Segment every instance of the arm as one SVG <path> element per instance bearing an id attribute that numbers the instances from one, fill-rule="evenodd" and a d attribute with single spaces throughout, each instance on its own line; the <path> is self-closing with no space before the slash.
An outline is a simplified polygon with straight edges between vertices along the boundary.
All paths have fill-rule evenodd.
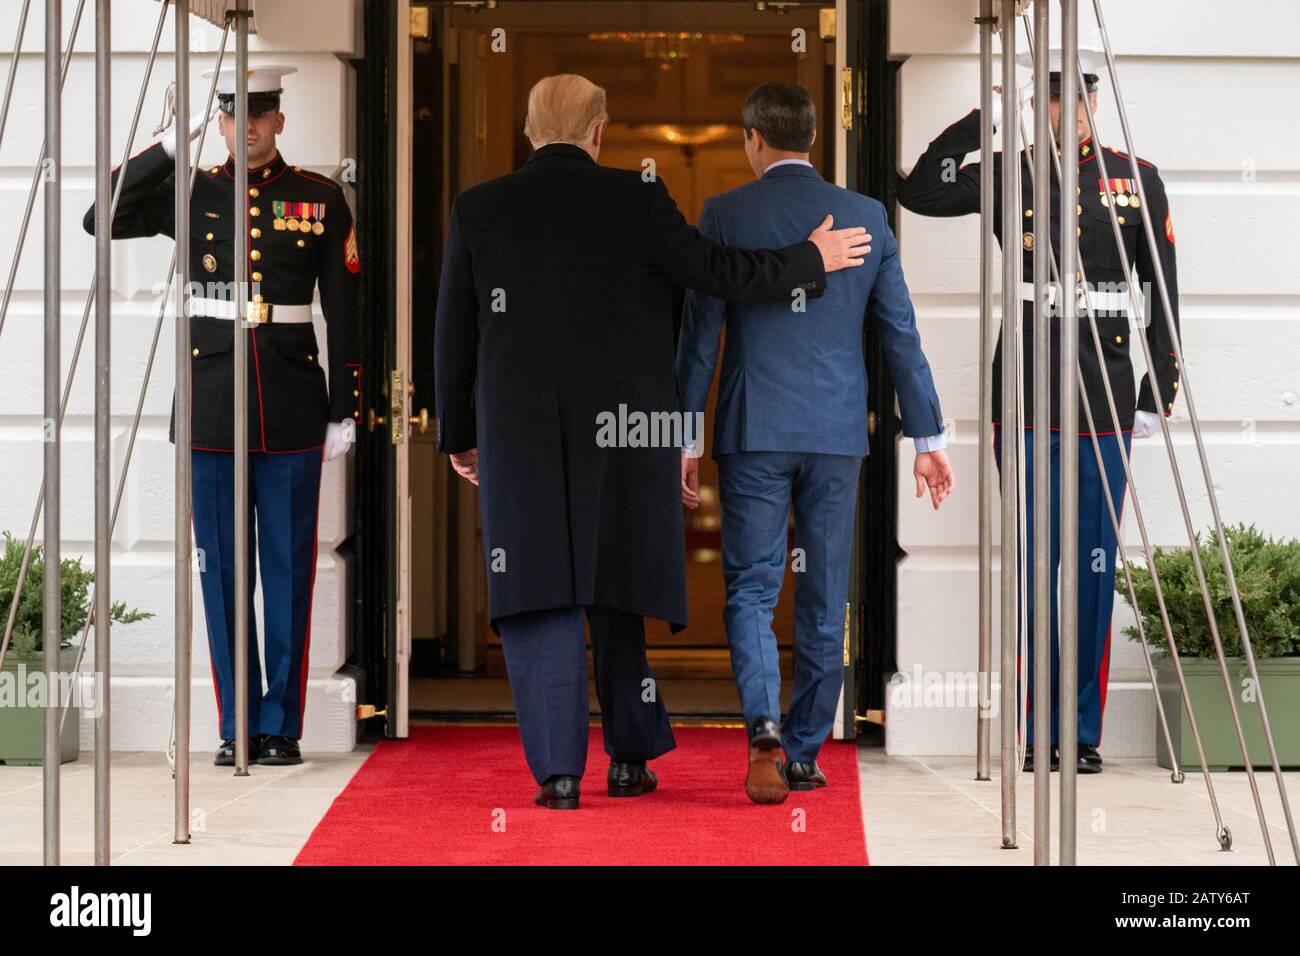
<path id="1" fill-rule="evenodd" d="M 681 395 L 682 411 L 687 414 L 704 413 L 720 347 L 720 339 L 726 311 L 726 302 L 708 294 L 687 289 L 683 308 L 681 334 L 679 339 L 676 365 Z M 711 204 L 706 200 L 700 219 L 700 233 L 711 239 L 718 239 L 718 228 Z"/>
<path id="2" fill-rule="evenodd" d="M 459 221 L 459 199 L 453 203 L 449 218 L 449 228 L 440 281 L 435 324 L 435 398 L 438 423 L 437 450 L 455 455 L 475 449 L 477 444 L 474 399 L 478 346 L 478 301 L 473 281 L 470 257 L 462 239 Z"/>
<path id="3" fill-rule="evenodd" d="M 1179 374 L 1163 302 L 1159 293 L 1154 264 L 1158 257 L 1167 284 L 1174 326 L 1180 330 L 1174 235 L 1167 196 L 1163 184 L 1155 170 L 1150 169 L 1144 181 L 1156 243 L 1154 250 L 1149 247 L 1144 230 L 1139 232 L 1137 251 L 1137 276 L 1144 286 L 1149 284 L 1150 292 L 1146 297 L 1149 319 L 1145 333 L 1157 375 L 1160 394 L 1159 401 L 1152 389 L 1150 370 L 1143 378 L 1138 393 L 1138 410 L 1149 413 L 1170 415 L 1176 398 Z"/>
<path id="4" fill-rule="evenodd" d="M 911 173 L 898 187 L 897 199 L 904 208 L 922 215 L 942 217 L 960 216 L 979 212 L 980 166 L 978 162 L 962 166 L 961 162 L 967 154 L 980 150 L 980 113 L 977 108 L 939 134 L 918 159 Z"/>
<path id="5" fill-rule="evenodd" d="M 155 143 L 128 161 L 125 180 L 112 223 L 112 239 L 148 237 L 161 234 L 174 238 L 174 160 L 169 156 L 161 143 Z M 93 203 L 83 218 L 83 229 L 93 236 L 95 229 L 95 207 Z M 119 167 L 113 171 L 111 191 L 115 189 L 122 171 Z"/>
<path id="6" fill-rule="evenodd" d="M 363 406 L 361 363 L 359 351 L 358 319 L 360 290 L 359 263 L 355 224 L 345 196 L 339 188 L 337 203 L 325 234 L 318 280 L 321 305 L 326 325 L 329 360 L 329 411 L 331 423 L 360 422 Z"/>
<path id="7" fill-rule="evenodd" d="M 868 303 L 868 315 L 872 331 L 881 343 L 898 396 L 904 435 L 915 438 L 941 435 L 944 429 L 942 415 L 930 368 L 922 349 L 914 311 L 901 268 L 898 241 L 886 223 L 881 226 L 882 259 Z"/>
<path id="8" fill-rule="evenodd" d="M 646 216 L 650 256 L 655 265 L 679 284 L 720 298 L 741 300 L 789 297 L 796 288 L 804 288 L 810 296 L 820 295 L 825 289 L 825 271 L 821 254 L 814 243 L 806 240 L 778 250 L 748 250 L 724 246 L 708 238 L 686 221 L 660 178 L 647 184 L 649 206 Z"/>

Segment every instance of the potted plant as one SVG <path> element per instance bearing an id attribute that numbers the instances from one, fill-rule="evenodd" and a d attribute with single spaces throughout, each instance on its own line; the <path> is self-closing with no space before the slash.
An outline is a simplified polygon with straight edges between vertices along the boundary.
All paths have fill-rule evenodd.
<path id="1" fill-rule="evenodd" d="M 1300 541 L 1268 538 L 1253 526 L 1239 525 L 1224 529 L 1279 759 L 1282 766 L 1300 765 Z M 1224 770 L 1244 766 L 1190 549 L 1156 550 L 1154 556 L 1171 628 L 1210 770 Z M 1270 760 L 1259 716 L 1260 689 L 1254 686 L 1242 651 L 1241 638 L 1216 535 L 1212 531 L 1196 540 L 1252 766 L 1268 767 Z M 1145 564 L 1129 564 L 1146 636 L 1153 649 L 1163 649 L 1154 657 L 1158 692 L 1170 725 L 1170 733 L 1182 767 L 1197 767 L 1199 760 L 1173 664 L 1169 654 L 1150 573 Z M 1164 738 L 1156 729 L 1158 765 L 1173 769 Z M 1127 596 L 1122 573 L 1116 579 L 1116 589 Z M 1136 626 L 1124 628 L 1130 639 L 1139 639 Z"/>
<path id="2" fill-rule="evenodd" d="M 44 709 L 33 690 L 44 667 L 42 634 L 44 565 L 42 548 L 34 545 L 18 603 L 12 639 L 0 676 L 0 765 L 40 765 L 43 753 Z M 76 665 L 77 649 L 74 642 L 81 634 L 89 613 L 89 593 L 95 572 L 82 566 L 80 559 L 64 559 L 61 563 L 61 594 L 59 671 L 69 675 Z M 6 531 L 3 551 L 0 555 L 0 640 L 17 588 L 24 548 Z M 60 737 L 61 763 L 76 759 L 79 748 L 79 712 L 75 696 Z M 126 624 L 153 617 L 152 613 L 127 608 L 123 602 L 112 603 L 111 621 Z"/>

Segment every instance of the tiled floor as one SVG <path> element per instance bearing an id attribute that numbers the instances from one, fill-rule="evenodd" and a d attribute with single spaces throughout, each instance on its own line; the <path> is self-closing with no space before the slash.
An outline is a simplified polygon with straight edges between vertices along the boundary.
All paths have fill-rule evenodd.
<path id="1" fill-rule="evenodd" d="M 347 754 L 313 755 L 300 767 L 253 767 L 245 779 L 210 764 L 210 754 L 195 752 L 192 768 L 192 843 L 172 844 L 173 782 L 164 756 L 153 753 L 116 754 L 113 763 L 113 861 L 141 865 L 287 864 L 369 752 L 368 746 Z M 1248 865 L 1266 862 L 1246 777 L 1238 772 L 1213 776 L 1224 819 L 1234 835 L 1234 851 L 1219 852 L 1212 811 L 1199 773 L 1178 786 L 1149 759 L 1108 759 L 1105 774 L 1078 778 L 1078 862 L 1092 864 Z M 1032 861 L 1032 781 L 1027 773 L 1017 783 L 1019 850 L 1000 849 L 1000 789 L 997 781 L 975 782 L 973 758 L 889 758 L 877 747 L 859 751 L 864 817 L 869 855 L 874 864 L 1030 865 Z M 0 866 L 41 862 L 42 792 L 40 768 L 0 767 Z M 62 844 L 65 863 L 92 863 L 93 759 L 87 754 L 62 769 Z M 1271 773 L 1256 773 L 1279 863 L 1294 863 Z M 1289 793 L 1300 796 L 1300 773 L 1286 774 Z M 1052 812 L 1056 813 L 1059 775 L 1053 775 Z"/>

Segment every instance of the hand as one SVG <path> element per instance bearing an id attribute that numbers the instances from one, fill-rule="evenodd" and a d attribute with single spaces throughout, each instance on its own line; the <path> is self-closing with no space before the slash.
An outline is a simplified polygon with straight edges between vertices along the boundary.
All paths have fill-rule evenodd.
<path id="1" fill-rule="evenodd" d="M 1002 87 L 996 84 L 993 88 L 994 96 L 990 113 L 992 120 L 992 126 L 994 131 L 1002 125 L 1004 107 L 1002 97 Z"/>
<path id="2" fill-rule="evenodd" d="M 699 461 L 698 457 L 693 457 L 683 450 L 682 457 L 682 483 L 681 488 L 683 505 L 687 508 L 693 510 L 698 507 L 700 500 L 698 492 L 698 475 Z"/>
<path id="3" fill-rule="evenodd" d="M 449 456 L 454 469 L 463 478 L 478 486 L 479 482 L 477 456 L 477 447 L 461 453 L 454 453 Z"/>
<path id="4" fill-rule="evenodd" d="M 212 117 L 216 115 L 216 106 L 210 114 L 200 112 L 190 118 L 188 132 L 188 142 L 194 142 Z M 169 157 L 174 159 L 176 155 L 176 125 L 174 121 L 172 127 L 162 134 L 158 140 Z"/>
<path id="5" fill-rule="evenodd" d="M 940 450 L 915 455 L 914 474 L 916 481 L 916 498 L 922 498 L 928 486 L 934 510 L 938 510 L 942 501 L 954 490 L 955 486 L 952 469 L 945 451 Z"/>
<path id="6" fill-rule="evenodd" d="M 833 218 L 829 213 L 823 222 L 808 236 L 808 240 L 816 244 L 822 255 L 825 273 L 829 273 L 850 267 L 860 266 L 864 261 L 862 257 L 868 254 L 871 250 L 869 243 L 872 237 L 866 233 L 865 227 L 852 227 L 832 230 Z"/>
<path id="7" fill-rule="evenodd" d="M 352 420 L 341 423 L 328 423 L 323 452 L 324 461 L 330 461 L 349 451 L 353 442 L 352 436 L 354 431 Z"/>
<path id="8" fill-rule="evenodd" d="M 1148 438 L 1154 435 L 1159 425 L 1158 415 L 1142 410 L 1136 410 L 1132 433 L 1133 438 Z"/>

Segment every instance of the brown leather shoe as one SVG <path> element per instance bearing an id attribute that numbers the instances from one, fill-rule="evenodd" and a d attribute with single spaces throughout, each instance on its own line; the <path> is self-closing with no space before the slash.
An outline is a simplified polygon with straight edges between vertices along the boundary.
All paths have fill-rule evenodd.
<path id="1" fill-rule="evenodd" d="M 745 786 L 746 793 L 753 802 L 761 804 L 782 803 L 789 795 L 789 786 L 780 771 L 782 745 L 776 723 L 771 717 L 760 717 L 750 731 L 749 763 Z"/>

